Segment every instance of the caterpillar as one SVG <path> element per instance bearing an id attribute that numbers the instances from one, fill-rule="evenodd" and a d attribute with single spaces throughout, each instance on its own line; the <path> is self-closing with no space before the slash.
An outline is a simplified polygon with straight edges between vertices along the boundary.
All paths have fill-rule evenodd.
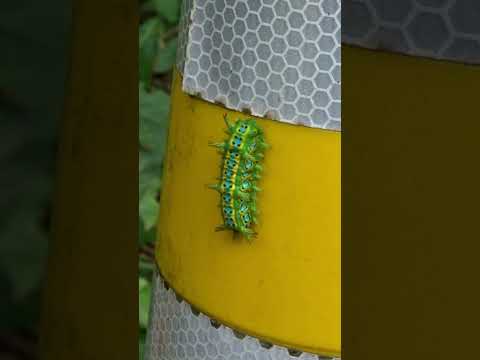
<path id="1" fill-rule="evenodd" d="M 256 201 L 256 193 L 262 190 L 257 186 L 257 181 L 261 178 L 262 166 L 262 161 L 264 157 L 264 150 L 270 146 L 265 142 L 263 131 L 254 119 L 238 119 L 233 125 L 228 119 L 226 113 L 223 118 L 227 127 L 226 133 L 230 138 L 220 143 L 210 142 L 209 145 L 217 148 L 222 155 L 221 175 L 217 179 L 219 183 L 208 186 L 220 193 L 220 202 L 223 224 L 216 227 L 215 231 L 232 230 L 234 235 L 241 234 L 250 240 L 258 234 L 252 229 L 257 222 L 258 211 Z"/>

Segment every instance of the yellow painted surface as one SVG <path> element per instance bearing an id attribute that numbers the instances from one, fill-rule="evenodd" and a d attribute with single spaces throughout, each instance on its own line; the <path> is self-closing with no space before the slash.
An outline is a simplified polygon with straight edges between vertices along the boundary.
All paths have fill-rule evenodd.
<path id="1" fill-rule="evenodd" d="M 285 124 L 265 119 L 258 120 L 265 131 L 267 142 L 273 146 L 266 152 L 263 177 L 259 184 L 263 190 L 258 199 L 260 213 L 257 238 L 251 244 L 244 240 L 233 240 L 231 232 L 215 232 L 214 228 L 222 222 L 218 193 L 206 188 L 206 184 L 213 183 L 220 174 L 221 155 L 207 145 L 209 140 L 216 141 L 225 139 L 223 115 L 226 111 L 233 120 L 243 115 L 186 95 L 180 89 L 180 76 L 176 75 L 173 88 L 171 121 L 161 203 L 159 234 L 157 257 L 162 274 L 177 292 L 200 310 L 224 323 L 248 334 L 297 349 L 329 355 L 340 355 L 341 266 L 340 215 L 340 133 Z"/>

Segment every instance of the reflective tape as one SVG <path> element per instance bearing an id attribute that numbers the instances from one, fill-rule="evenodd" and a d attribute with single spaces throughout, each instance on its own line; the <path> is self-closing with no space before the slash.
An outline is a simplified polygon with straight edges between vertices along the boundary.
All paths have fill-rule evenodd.
<path id="1" fill-rule="evenodd" d="M 342 42 L 372 49 L 386 50 L 410 55 L 455 61 L 476 64 L 480 64 L 480 1 L 464 0 L 343 0 L 342 29 Z"/>
<path id="2" fill-rule="evenodd" d="M 264 342 L 254 337 L 237 332 L 217 322 L 205 315 L 195 310 L 184 300 L 178 297 L 175 293 L 163 280 L 157 273 L 154 278 L 153 301 L 151 308 L 150 326 L 146 346 L 145 360 L 291 360 L 339 360 L 339 359 L 303 352 Z"/>
<path id="3" fill-rule="evenodd" d="M 341 33 L 340 19 L 341 13 L 340 0 L 297 0 L 293 1 L 279 0 L 187 0 L 183 2 L 177 67 L 184 76 L 183 91 L 211 102 L 220 103 L 227 108 L 284 122 L 325 129 L 340 130 L 341 112 L 341 49 L 340 45 Z"/>

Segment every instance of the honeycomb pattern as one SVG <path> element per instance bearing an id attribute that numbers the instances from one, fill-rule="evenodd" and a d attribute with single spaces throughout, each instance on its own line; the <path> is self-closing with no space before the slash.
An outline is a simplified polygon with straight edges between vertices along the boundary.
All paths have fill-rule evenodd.
<path id="1" fill-rule="evenodd" d="M 176 58 L 176 65 L 178 70 L 183 74 L 184 71 L 185 57 L 186 50 L 188 38 L 188 31 L 186 31 L 189 27 L 191 22 L 190 18 L 192 6 L 194 0 L 182 0 L 181 7 L 181 14 L 179 22 L 179 27 L 181 30 L 178 37 L 178 42 Z"/>
<path id="2" fill-rule="evenodd" d="M 203 314 L 195 311 L 184 301 L 178 299 L 174 292 L 166 287 L 160 276 L 156 275 L 154 284 L 149 331 L 147 337 L 145 360 L 152 360 L 336 360 L 332 358 L 291 350 L 275 345 L 264 343 L 254 338 L 236 332 L 229 328 L 215 322 Z"/>
<path id="3" fill-rule="evenodd" d="M 476 0 L 344 0 L 342 12 L 342 41 L 349 44 L 375 49 L 382 49 L 411 55 L 476 64 L 480 64 L 480 1 Z"/>
<path id="4" fill-rule="evenodd" d="M 185 0 L 183 5 L 182 26 L 177 63 L 178 68 L 183 74 L 183 91 L 211 102 L 220 103 L 227 108 L 281 121 L 306 126 L 336 130 L 340 130 L 341 110 L 341 50 L 340 46 L 341 36 L 340 21 L 341 11 L 340 0 Z"/>

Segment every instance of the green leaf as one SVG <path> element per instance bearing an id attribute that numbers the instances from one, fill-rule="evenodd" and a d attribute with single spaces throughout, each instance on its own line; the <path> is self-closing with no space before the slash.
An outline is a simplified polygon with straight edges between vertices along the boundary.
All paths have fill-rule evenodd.
<path id="1" fill-rule="evenodd" d="M 149 86 L 151 80 L 153 68 L 156 60 L 158 49 L 158 42 L 160 34 L 165 31 L 165 26 L 159 18 L 155 17 L 146 20 L 140 27 L 139 32 L 139 79 L 147 86 Z"/>
<path id="2" fill-rule="evenodd" d="M 159 49 L 154 68 L 154 73 L 165 73 L 170 71 L 175 63 L 177 46 L 177 39 L 173 39 L 166 44 L 164 48 L 160 47 Z"/>
<path id="3" fill-rule="evenodd" d="M 153 154 L 142 151 L 140 155 L 140 165 L 141 163 L 139 178 L 139 214 L 143 224 L 145 232 L 151 229 L 155 226 L 157 221 L 159 206 L 157 199 L 159 192 L 160 192 L 161 182 L 160 178 L 162 165 L 162 158 L 157 157 Z"/>
<path id="4" fill-rule="evenodd" d="M 169 96 L 161 90 L 156 90 L 150 93 L 145 90 L 140 83 L 139 91 L 140 114 L 139 135 L 140 148 L 139 153 L 139 215 L 144 225 L 146 231 L 151 229 L 156 225 L 158 214 L 158 204 L 157 197 L 159 193 L 161 184 L 161 175 L 163 159 L 165 154 L 168 128 L 169 104 Z"/>
<path id="5" fill-rule="evenodd" d="M 139 222 L 139 246 L 142 247 L 148 245 L 152 245 L 155 243 L 156 237 L 156 229 L 152 228 L 147 231 L 145 230 L 145 226 L 142 219 L 140 217 Z"/>
<path id="6" fill-rule="evenodd" d="M 145 277 L 150 278 L 153 276 L 155 269 L 155 263 L 148 259 L 141 257 L 140 256 L 139 265 L 139 274 L 141 277 Z"/>
<path id="7" fill-rule="evenodd" d="M 139 360 L 143 360 L 144 358 L 144 350 L 146 339 L 146 332 L 144 331 L 140 331 L 139 338 Z"/>
<path id="8" fill-rule="evenodd" d="M 152 0 L 159 15 L 166 19 L 169 22 L 173 24 L 178 22 L 180 14 L 180 6 L 181 0 Z"/>
<path id="9" fill-rule="evenodd" d="M 157 187 L 153 184 L 144 191 L 140 200 L 139 210 L 143 220 L 145 229 L 147 231 L 155 226 L 159 209 L 159 205 L 155 198 L 157 191 Z"/>
<path id="10" fill-rule="evenodd" d="M 140 328 L 146 329 L 148 325 L 149 313 L 150 309 L 151 285 L 149 281 L 142 277 L 140 277 L 139 280 L 139 322 Z"/>
<path id="11" fill-rule="evenodd" d="M 139 265 L 139 277 L 150 278 L 152 278 L 154 274 L 156 266 L 155 263 L 150 260 L 148 260 L 144 258 L 140 258 Z"/>
<path id="12" fill-rule="evenodd" d="M 161 90 L 156 90 L 148 93 L 140 84 L 139 89 L 139 118 L 140 124 L 139 133 L 141 146 L 152 150 L 157 149 L 164 148 L 166 137 L 166 132 L 168 128 L 168 123 L 170 96 Z"/>

